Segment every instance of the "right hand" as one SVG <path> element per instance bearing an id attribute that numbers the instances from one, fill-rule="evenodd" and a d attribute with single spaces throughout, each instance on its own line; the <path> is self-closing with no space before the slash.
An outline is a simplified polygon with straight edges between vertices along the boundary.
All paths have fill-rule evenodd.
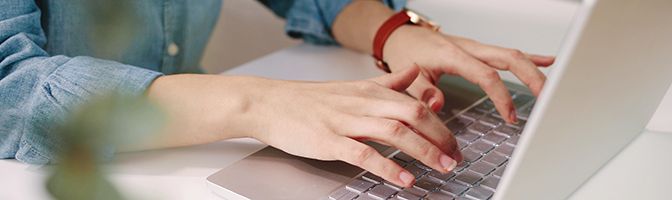
<path id="1" fill-rule="evenodd" d="M 395 184 L 402 186 L 409 186 L 413 184 L 414 178 L 412 174 L 361 141 L 368 140 L 393 146 L 440 172 L 447 173 L 463 160 L 453 134 L 431 110 L 423 103 L 402 93 L 419 74 L 419 68 L 413 67 L 405 70 L 367 80 L 347 82 L 297 82 L 260 79 L 249 82 L 258 88 L 250 92 L 253 99 L 241 117 L 252 125 L 249 136 L 294 155 L 322 160 L 341 160 L 369 171 Z"/>

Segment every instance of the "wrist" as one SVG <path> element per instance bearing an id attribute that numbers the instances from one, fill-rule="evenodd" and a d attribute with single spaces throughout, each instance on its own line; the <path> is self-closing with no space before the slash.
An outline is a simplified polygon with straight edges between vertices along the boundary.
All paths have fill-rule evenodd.
<path id="1" fill-rule="evenodd" d="M 249 81 L 247 77 L 239 77 L 212 75 L 202 75 L 186 74 L 184 75 L 171 75 L 158 78 L 149 87 L 147 93 L 148 98 L 162 108 L 167 115 L 168 121 L 164 130 L 164 139 L 170 141 L 163 141 L 171 146 L 181 146 L 211 142 L 229 138 L 248 137 L 250 124 L 246 121 L 246 109 L 252 100 L 247 94 L 245 83 Z"/>

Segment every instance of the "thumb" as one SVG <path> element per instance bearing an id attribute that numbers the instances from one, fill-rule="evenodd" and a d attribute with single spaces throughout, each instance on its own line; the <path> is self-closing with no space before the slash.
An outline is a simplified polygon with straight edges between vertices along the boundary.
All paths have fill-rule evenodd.
<path id="1" fill-rule="evenodd" d="M 405 91 L 413 82 L 419 74 L 419 67 L 413 66 L 408 68 L 401 71 L 395 72 L 370 79 L 370 80 L 375 82 L 385 87 L 392 89 L 396 91 L 401 92 Z"/>

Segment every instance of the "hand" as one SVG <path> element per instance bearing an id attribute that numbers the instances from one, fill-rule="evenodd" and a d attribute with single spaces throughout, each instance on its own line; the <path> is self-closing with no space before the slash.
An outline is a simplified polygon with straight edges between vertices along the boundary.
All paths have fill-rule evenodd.
<path id="1" fill-rule="evenodd" d="M 516 112 L 510 94 L 498 75 L 497 70 L 509 70 L 527 86 L 535 96 L 539 94 L 544 84 L 546 77 L 536 66 L 546 67 L 554 63 L 554 57 L 534 55 L 525 53 L 518 50 L 483 44 L 470 39 L 447 35 L 417 26 L 406 25 L 399 28 L 390 36 L 384 48 L 384 57 L 393 72 L 416 66 L 421 66 L 421 74 L 408 89 L 408 93 L 430 106 L 435 112 L 441 109 L 445 101 L 441 91 L 434 85 L 442 74 L 459 75 L 476 84 L 483 89 L 494 103 L 497 110 L 509 124 L 517 122 Z"/>
<path id="2" fill-rule="evenodd" d="M 369 140 L 393 146 L 410 155 L 436 170 L 445 173 L 453 169 L 462 158 L 453 135 L 430 109 L 420 102 L 397 91 L 404 91 L 418 75 L 419 69 L 414 66 L 397 72 L 368 80 L 349 82 L 337 82 L 315 83 L 280 81 L 262 79 L 250 84 L 258 85 L 251 96 L 254 100 L 249 105 L 244 118 L 249 118 L 255 128 L 250 135 L 263 142 L 294 155 L 322 160 L 341 160 L 365 169 L 393 183 L 403 186 L 410 186 L 414 179 L 413 175 L 389 159 L 384 157 L 371 147 L 360 141 Z"/>

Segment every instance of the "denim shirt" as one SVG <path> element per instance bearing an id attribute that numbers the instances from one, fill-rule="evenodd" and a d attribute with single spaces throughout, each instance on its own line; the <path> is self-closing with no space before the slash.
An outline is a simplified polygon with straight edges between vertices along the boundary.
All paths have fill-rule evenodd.
<path id="1" fill-rule="evenodd" d="M 46 164 L 54 161 L 54 154 L 59 148 L 59 142 L 52 132 L 53 125 L 62 120 L 77 106 L 93 96 L 112 91 L 128 95 L 142 95 L 154 79 L 164 74 L 201 72 L 198 65 L 205 46 L 219 14 L 221 0 L 107 0 L 108 4 L 100 4 L 92 9 L 88 0 L 0 0 L 0 158 L 14 158 L 23 162 L 35 164 Z M 330 28 L 338 14 L 351 1 L 347 0 L 259 0 L 277 15 L 286 19 L 286 33 L 292 38 L 300 38 L 309 43 L 328 45 L 337 45 L 331 34 Z M 386 0 L 386 4 L 397 11 L 405 5 L 405 0 Z M 98 17 L 110 13 L 118 13 L 133 24 L 123 29 L 125 21 L 112 17 Z M 123 44 L 121 48 L 113 48 L 117 44 Z"/>

